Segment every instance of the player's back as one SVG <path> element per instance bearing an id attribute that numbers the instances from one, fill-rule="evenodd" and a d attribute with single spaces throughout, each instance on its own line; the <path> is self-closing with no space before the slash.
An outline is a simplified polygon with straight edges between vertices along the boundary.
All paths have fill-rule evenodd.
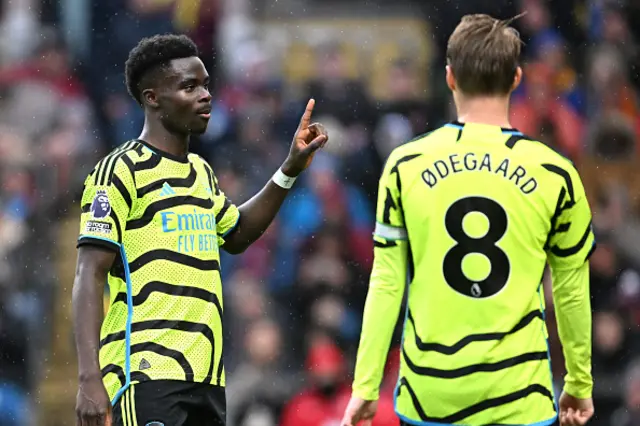
<path id="1" fill-rule="evenodd" d="M 548 254 L 560 258 L 587 255 L 590 231 L 590 218 L 585 216 L 584 223 L 557 223 L 564 209 L 570 209 L 584 190 L 571 163 L 541 143 L 528 139 L 516 131 L 487 125 L 452 123 L 397 149 L 390 157 L 388 167 L 396 167 L 389 173 L 384 218 L 391 227 L 402 225 L 408 234 L 410 257 L 409 300 L 403 340 L 403 356 L 397 395 L 397 411 L 406 418 L 449 424 L 539 423 L 551 423 L 556 415 L 549 365 L 541 281 Z M 571 247 L 558 247 L 553 235 L 565 232 L 577 235 Z"/>

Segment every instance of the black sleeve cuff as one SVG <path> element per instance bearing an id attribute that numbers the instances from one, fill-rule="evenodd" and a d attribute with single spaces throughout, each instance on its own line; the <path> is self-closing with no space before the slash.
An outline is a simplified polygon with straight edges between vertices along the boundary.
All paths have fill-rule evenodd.
<path id="1" fill-rule="evenodd" d="M 95 238 L 88 236 L 83 236 L 78 239 L 77 248 L 84 245 L 90 245 L 108 249 L 117 253 L 120 251 L 120 247 L 117 243 L 102 239 Z"/>

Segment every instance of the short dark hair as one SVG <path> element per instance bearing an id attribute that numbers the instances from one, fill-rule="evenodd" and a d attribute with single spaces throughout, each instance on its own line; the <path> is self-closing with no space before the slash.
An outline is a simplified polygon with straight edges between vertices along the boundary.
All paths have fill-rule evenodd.
<path id="1" fill-rule="evenodd" d="M 448 42 L 446 55 L 448 64 L 451 68 L 461 92 L 470 96 L 485 95 L 505 95 L 509 93 L 512 87 L 516 71 L 519 64 L 522 42 L 517 31 L 508 25 L 516 18 L 505 20 L 499 20 L 485 14 L 465 15 L 450 37 Z"/>
<path id="2" fill-rule="evenodd" d="M 143 78 L 150 72 L 158 68 L 168 65 L 171 60 L 198 56 L 198 49 L 194 42 L 188 37 L 184 35 L 166 34 L 162 34 L 142 39 L 130 52 L 125 65 L 126 84 L 128 92 L 138 103 L 142 104 L 141 95 L 142 90 L 140 84 Z"/>

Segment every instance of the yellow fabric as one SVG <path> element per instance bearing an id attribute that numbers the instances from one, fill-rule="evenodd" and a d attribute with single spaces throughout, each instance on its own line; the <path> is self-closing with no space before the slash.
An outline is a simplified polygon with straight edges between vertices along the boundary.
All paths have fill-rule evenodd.
<path id="1" fill-rule="evenodd" d="M 354 394 L 365 399 L 376 399 L 392 332 L 408 275 L 408 307 L 404 326 L 401 364 L 396 395 L 396 411 L 409 422 L 474 425 L 499 424 L 552 424 L 556 415 L 548 353 L 541 280 L 547 259 L 555 271 L 581 269 L 594 246 L 590 213 L 580 178 L 570 162 L 542 144 L 522 137 L 513 131 L 480 124 L 451 124 L 398 148 L 391 154 L 380 181 L 377 212 L 377 227 L 375 256 L 353 386 Z M 590 343 L 588 306 L 583 305 L 588 288 L 588 277 L 582 276 L 559 283 L 560 299 L 573 301 L 574 309 L 564 309 L 581 331 L 566 328 L 563 336 L 569 352 L 570 385 L 584 391 L 589 385 Z M 405 228 L 407 240 L 388 239 L 384 236 L 401 235 L 395 228 Z M 568 295 L 575 290 L 580 296 Z"/>
<path id="2" fill-rule="evenodd" d="M 224 244 L 224 235 L 234 227 L 239 217 L 238 209 L 220 191 L 210 166 L 194 153 L 182 160 L 153 151 L 139 142 L 133 141 L 124 145 L 99 163 L 86 180 L 83 198 L 79 245 L 88 244 L 107 246 L 117 251 L 119 255 L 108 277 L 110 292 L 110 305 L 101 329 L 100 363 L 106 388 L 114 404 L 128 384 L 157 379 L 182 380 L 210 383 L 223 386 L 225 381 L 222 360 L 222 294 L 219 267 L 219 245 Z"/>
<path id="3" fill-rule="evenodd" d="M 571 395 L 578 398 L 588 398 L 592 397 L 593 383 L 591 372 L 591 343 L 592 329 L 589 284 L 589 266 L 587 262 L 576 269 L 552 269 L 553 291 L 554 303 L 559 334 L 562 342 L 567 369 L 564 390 Z"/>

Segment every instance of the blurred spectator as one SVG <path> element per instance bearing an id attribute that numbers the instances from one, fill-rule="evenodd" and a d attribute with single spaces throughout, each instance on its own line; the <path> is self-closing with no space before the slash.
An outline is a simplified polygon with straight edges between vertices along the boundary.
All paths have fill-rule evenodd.
<path id="1" fill-rule="evenodd" d="M 628 328 L 625 323 L 624 319 L 616 312 L 615 308 L 610 308 L 595 313 L 593 325 L 594 334 L 593 365 L 594 374 L 601 376 L 608 374 L 620 374 L 625 365 L 630 359 L 630 342 L 629 335 L 625 332 Z"/>
<path id="2" fill-rule="evenodd" d="M 308 387 L 290 401 L 286 408 L 279 426 L 331 426 L 340 424 L 341 419 L 351 394 L 349 384 L 345 379 L 346 363 L 344 356 L 337 346 L 320 338 L 311 346 L 306 364 L 310 382 Z M 378 410 L 373 422 L 373 426 L 392 426 L 400 423 L 394 413 L 392 403 L 387 397 L 380 400 Z"/>
<path id="3" fill-rule="evenodd" d="M 632 123 L 628 118 L 618 112 L 612 112 L 603 116 L 597 118 L 590 131 L 590 152 L 595 156 L 608 161 L 619 161 L 627 159 L 635 155 L 638 151 L 636 141 L 636 137 Z"/>
<path id="4" fill-rule="evenodd" d="M 28 349 L 25 324 L 11 315 L 11 311 L 7 305 L 9 294 L 6 289 L 0 287 L 0 419 L 0 424 L 13 425 L 27 425 L 30 404 L 27 394 L 28 389 L 27 380 L 28 376 L 27 371 L 29 367 L 27 362 L 28 356 Z"/>
<path id="5" fill-rule="evenodd" d="M 245 348 L 246 358 L 241 365 L 236 368 L 227 385 L 228 414 L 231 424 L 238 426 L 261 424 L 268 425 L 276 425 L 279 418 L 281 410 L 287 399 L 293 393 L 295 381 L 287 367 L 282 361 L 282 336 L 277 324 L 269 320 L 258 320 L 250 326 L 245 336 Z"/>
<path id="6" fill-rule="evenodd" d="M 611 425 L 620 426 L 635 426 L 640 424 L 640 360 L 637 359 L 628 365 L 625 375 L 623 391 L 624 396 L 623 400 L 623 404 L 614 414 L 611 420 Z"/>
<path id="7" fill-rule="evenodd" d="M 588 78 L 589 116 L 594 117 L 601 116 L 613 111 L 619 111 L 637 126 L 638 112 L 637 96 L 629 80 L 628 72 L 625 66 L 624 57 L 620 52 L 603 45 L 600 45 L 592 51 L 589 59 Z"/>
<path id="8" fill-rule="evenodd" d="M 316 109 L 316 114 L 320 116 L 327 114 L 333 115 L 344 125 L 355 128 L 363 123 L 368 123 L 373 121 L 371 104 L 366 91 L 362 82 L 354 78 L 348 67 L 348 58 L 344 45 L 336 42 L 323 44 L 318 50 L 316 60 L 317 68 L 317 78 L 309 84 L 308 97 L 321 100 Z"/>
<path id="9" fill-rule="evenodd" d="M 364 268 L 371 264 L 372 242 L 370 237 L 373 225 L 373 209 L 359 188 L 351 184 L 342 184 L 338 178 L 336 160 L 330 156 L 319 153 L 308 170 L 302 178 L 302 184 L 285 203 L 279 216 L 279 222 L 281 229 L 278 253 L 275 260 L 278 267 L 272 284 L 274 292 L 289 289 L 295 278 L 294 274 L 299 264 L 298 256 L 294 255 L 308 238 L 315 234 L 327 223 L 340 229 L 349 249 L 349 258 Z"/>
<path id="10" fill-rule="evenodd" d="M 304 257 L 299 266 L 298 277 L 295 288 L 296 300 L 295 308 L 301 325 L 308 329 L 320 329 L 345 343 L 356 345 L 359 339 L 360 321 L 367 287 L 363 271 L 349 255 L 351 250 L 342 243 L 344 231 L 339 228 L 326 226 L 317 238 L 312 239 L 306 249 L 302 250 Z"/>
<path id="11" fill-rule="evenodd" d="M 531 48 L 533 50 L 532 54 L 535 59 L 546 66 L 551 71 L 551 84 L 553 88 L 563 100 L 569 104 L 575 111 L 582 115 L 586 114 L 585 95 L 578 83 L 578 76 L 567 55 L 567 48 L 566 43 L 559 34 L 553 31 L 549 31 L 537 36 Z"/>
<path id="12" fill-rule="evenodd" d="M 541 134 L 550 136 L 546 140 L 542 140 L 564 155 L 574 159 L 578 158 L 583 150 L 583 123 L 579 115 L 566 101 L 558 97 L 558 93 L 553 81 L 553 71 L 541 63 L 533 63 L 525 68 L 524 89 L 524 95 L 515 99 L 511 108 L 511 124 L 520 131 L 534 138 L 541 138 Z"/>

